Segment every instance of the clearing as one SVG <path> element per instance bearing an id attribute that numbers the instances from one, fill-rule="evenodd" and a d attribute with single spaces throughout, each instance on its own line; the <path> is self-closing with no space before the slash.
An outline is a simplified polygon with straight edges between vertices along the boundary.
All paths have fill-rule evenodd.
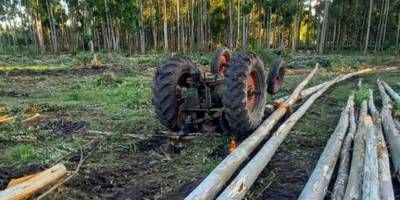
<path id="1" fill-rule="evenodd" d="M 74 55 L 46 56 L 33 58 L 4 56 L 0 57 L 0 115 L 8 114 L 16 118 L 10 123 L 0 125 L 0 189 L 4 188 L 6 178 L 22 176 L 48 167 L 61 160 L 69 170 L 74 170 L 80 159 L 80 149 L 87 158 L 77 176 L 47 198 L 54 199 L 183 199 L 228 153 L 228 142 L 232 137 L 225 134 L 204 134 L 187 141 L 176 141 L 164 136 L 162 132 L 166 130 L 156 119 L 151 99 L 152 93 L 152 78 L 157 65 L 166 56 L 157 54 L 144 57 L 126 57 L 116 54 L 99 54 L 101 64 L 90 65 L 91 57 L 85 54 Z M 248 199 L 295 199 L 301 192 L 339 118 L 348 97 L 357 84 L 358 77 L 337 84 L 316 101 L 312 107 L 296 125 L 248 194 Z M 337 74 L 371 66 L 400 66 L 396 57 L 386 56 L 353 56 L 325 56 L 331 62 L 319 71 L 309 84 L 311 86 L 333 78 Z M 306 71 L 313 65 L 308 63 L 305 68 L 293 69 L 285 79 L 284 86 L 276 97 L 267 96 L 268 102 L 278 97 L 289 94 L 306 75 L 301 71 Z M 381 73 L 363 76 L 363 85 L 374 89 L 374 94 L 379 94 L 375 81 L 378 77 L 389 83 L 396 91 L 400 92 L 399 73 Z M 193 59 L 198 63 L 206 65 L 212 54 L 192 54 Z M 31 122 L 22 122 L 25 118 L 37 113 L 41 115 Z M 380 95 L 375 95 L 377 107 L 381 108 Z M 290 63 L 295 57 L 288 57 Z M 398 190 L 396 198 L 400 198 Z"/>

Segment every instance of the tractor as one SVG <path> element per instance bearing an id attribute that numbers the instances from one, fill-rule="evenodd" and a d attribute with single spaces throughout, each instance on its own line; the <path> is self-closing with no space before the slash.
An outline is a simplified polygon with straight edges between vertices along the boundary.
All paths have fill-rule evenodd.
<path id="1" fill-rule="evenodd" d="M 153 102 L 157 116 L 162 124 L 172 131 L 176 132 L 181 136 L 189 133 L 201 131 L 201 132 L 218 130 L 236 134 L 246 135 L 258 127 L 262 121 L 264 113 L 266 101 L 266 92 L 272 95 L 278 92 L 282 84 L 287 64 L 280 58 L 274 61 L 270 67 L 268 76 L 266 81 L 263 61 L 254 53 L 246 51 L 233 53 L 227 48 L 218 48 L 208 70 L 203 70 L 190 59 L 184 56 L 174 56 L 169 58 L 162 62 L 155 73 L 153 89 Z"/>

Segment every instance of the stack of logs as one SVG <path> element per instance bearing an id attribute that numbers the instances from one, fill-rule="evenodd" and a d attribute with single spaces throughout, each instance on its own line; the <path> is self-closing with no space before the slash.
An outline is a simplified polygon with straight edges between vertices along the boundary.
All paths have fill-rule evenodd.
<path id="1" fill-rule="evenodd" d="M 245 195 L 256 180 L 259 175 L 269 162 L 280 145 L 284 140 L 296 123 L 306 112 L 317 99 L 332 86 L 340 82 L 359 75 L 381 71 L 397 71 L 399 68 L 375 69 L 366 69 L 339 76 L 334 79 L 313 87 L 303 90 L 306 85 L 315 74 L 319 67 L 318 63 L 312 72 L 298 85 L 290 96 L 284 97 L 276 101 L 273 111 L 261 125 L 248 137 L 213 170 L 185 199 L 189 200 L 196 199 L 213 199 L 217 197 L 217 199 L 243 199 Z M 342 141 L 346 135 L 349 124 L 342 122 L 335 131 L 335 136 L 327 143 L 338 148 L 333 152 L 329 152 L 323 153 L 336 156 L 340 154 L 341 144 L 334 143 L 338 140 Z M 278 127 L 275 132 L 271 132 L 275 126 L 287 113 L 291 111 L 293 106 L 302 99 L 306 98 L 307 96 L 311 96 Z M 353 108 L 353 97 L 350 97 L 348 104 L 345 110 L 342 114 L 342 121 L 349 122 L 351 117 L 349 114 Z M 328 183 L 333 169 L 325 167 L 319 172 L 324 180 L 323 181 Z M 370 123 L 365 129 L 371 130 L 373 119 L 365 117 L 365 123 Z M 260 150 L 250 160 L 249 157 L 258 146 L 261 146 Z M 327 163 L 332 165 L 330 159 L 321 161 L 323 164 Z M 237 175 L 236 177 L 232 177 L 238 169 L 244 166 Z M 352 131 L 355 132 L 355 127 L 354 122 Z M 322 188 L 324 193 L 326 188 Z M 262 141 L 266 144 L 261 145 Z M 346 139 L 351 141 L 352 138 Z M 247 164 L 243 165 L 247 160 Z M 228 184 L 229 180 L 233 180 Z"/>
<path id="2" fill-rule="evenodd" d="M 320 200 L 324 199 L 328 191 L 328 187 L 332 180 L 333 186 L 331 194 L 331 199 L 337 200 L 342 199 L 389 200 L 395 200 L 392 182 L 389 159 L 389 155 L 386 144 L 385 137 L 389 145 L 390 155 L 396 177 L 400 180 L 400 138 L 399 127 L 395 127 L 398 122 L 392 115 L 392 99 L 395 103 L 400 105 L 400 96 L 385 82 L 378 79 L 377 83 L 382 100 L 382 109 L 380 113 L 375 106 L 373 96 L 373 91 L 369 88 L 369 99 L 363 101 L 360 109 L 357 122 L 355 118 L 353 96 L 350 97 L 346 107 L 342 113 L 336 129 L 332 134 L 315 168 L 301 194 L 299 199 L 304 200 L 309 199 Z M 336 166 L 338 170 L 335 182 L 331 179 Z"/>

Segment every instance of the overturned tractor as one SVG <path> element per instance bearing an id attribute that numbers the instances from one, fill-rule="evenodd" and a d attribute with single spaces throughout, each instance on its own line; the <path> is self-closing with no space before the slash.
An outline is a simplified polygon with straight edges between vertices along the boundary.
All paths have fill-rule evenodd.
<path id="1" fill-rule="evenodd" d="M 153 101 L 157 115 L 162 124 L 171 130 L 176 131 L 182 135 L 192 132 L 201 131 L 210 131 L 217 127 L 222 128 L 222 130 L 233 133 L 249 133 L 259 126 L 262 120 L 265 108 L 266 100 L 266 91 L 271 94 L 276 94 L 281 87 L 285 72 L 286 64 L 282 59 L 278 59 L 270 66 L 267 82 L 265 75 L 264 64 L 255 53 L 249 52 L 240 52 L 232 54 L 228 48 L 218 48 L 212 61 L 210 72 L 201 72 L 196 64 L 192 62 L 189 58 L 181 56 L 175 56 L 168 59 L 161 63 L 155 74 L 153 92 Z"/>

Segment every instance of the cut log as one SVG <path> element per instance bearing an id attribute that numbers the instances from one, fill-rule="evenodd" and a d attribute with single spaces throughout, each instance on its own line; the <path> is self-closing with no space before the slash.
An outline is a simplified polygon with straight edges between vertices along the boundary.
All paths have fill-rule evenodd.
<path id="1" fill-rule="evenodd" d="M 383 134 L 381 120 L 378 110 L 377 110 L 373 100 L 373 91 L 369 89 L 369 97 L 368 104 L 369 110 L 373 118 L 375 124 L 376 130 L 377 144 L 378 162 L 379 184 L 380 196 L 382 200 L 395 200 L 391 176 L 389 159 L 389 155 L 387 149 L 386 143 Z"/>
<path id="2" fill-rule="evenodd" d="M 349 113 L 352 107 L 354 107 L 354 95 L 350 95 L 346 108 L 342 112 L 337 126 L 335 130 L 332 134 L 327 143 L 314 170 L 304 188 L 298 200 L 306 200 L 311 199 L 316 200 L 320 199 L 320 200 L 324 199 L 333 172 L 340 154 L 341 150 L 342 143 L 345 137 L 349 124 Z"/>
<path id="3" fill-rule="evenodd" d="M 356 130 L 356 123 L 354 106 L 350 107 L 349 114 L 349 129 L 343 144 L 340 155 L 340 159 L 338 172 L 336 180 L 334 186 L 333 193 L 331 199 L 335 200 L 339 200 L 343 199 L 348 180 L 350 165 L 350 160 L 351 156 L 350 152 L 353 140 Z"/>
<path id="4" fill-rule="evenodd" d="M 395 102 L 398 104 L 400 104 L 400 95 L 395 92 L 386 82 L 382 81 L 381 82 L 387 92 L 394 101 Z"/>
<path id="5" fill-rule="evenodd" d="M 4 116 L 0 116 L 0 124 L 6 124 L 11 123 L 14 119 L 14 117 L 13 116 L 5 115 Z"/>
<path id="6" fill-rule="evenodd" d="M 366 127 L 367 131 L 367 135 L 365 145 L 365 160 L 363 170 L 362 200 L 375 200 L 380 199 L 379 190 L 378 160 L 377 157 L 377 149 L 376 132 L 375 134 L 376 129 L 373 123 L 370 115 L 367 115 L 364 119 L 364 123 Z"/>
<path id="7" fill-rule="evenodd" d="M 354 144 L 351 164 L 348 182 L 346 187 L 345 194 L 343 199 L 348 200 L 354 200 L 361 199 L 362 177 L 363 167 L 364 161 L 365 143 L 366 127 L 363 120 L 367 114 L 367 101 L 363 101 L 361 107 L 359 116 L 358 125 L 354 140 Z"/>
<path id="8" fill-rule="evenodd" d="M 258 176 L 269 162 L 276 151 L 285 138 L 296 123 L 305 113 L 309 109 L 316 99 L 320 96 L 333 85 L 334 85 L 339 78 L 337 78 L 330 82 L 324 87 L 309 98 L 284 122 L 259 151 L 248 163 L 240 172 L 232 182 L 221 194 L 217 199 L 223 200 L 228 199 L 242 199 L 246 193 L 250 188 L 257 178 Z"/>
<path id="9" fill-rule="evenodd" d="M 355 72 L 350 73 L 343 76 L 337 81 L 340 82 L 352 77 L 364 74 L 380 72 L 388 72 L 393 71 L 397 71 L 400 69 L 397 67 L 391 67 L 387 68 L 383 68 L 385 69 L 377 68 L 371 68 L 362 70 Z M 329 81 L 327 81 L 318 85 L 305 89 L 300 93 L 299 98 L 302 99 L 303 99 L 309 96 L 317 91 L 326 85 Z M 286 101 L 290 96 L 286 96 L 273 100 L 274 104 L 276 104 L 280 102 Z M 273 111 L 274 109 L 274 105 L 270 104 L 267 104 L 266 106 L 267 110 Z"/>
<path id="10" fill-rule="evenodd" d="M 302 99 L 307 97 L 324 87 L 329 81 L 327 81 L 325 82 L 320 84 L 306 89 L 302 90 L 299 96 L 299 99 Z M 279 98 L 275 100 L 274 99 L 274 104 L 278 104 L 277 103 L 286 101 L 290 96 L 286 96 Z"/>
<path id="11" fill-rule="evenodd" d="M 67 172 L 66 167 L 60 163 L 52 167 L 23 182 L 8 188 L 0 192 L 0 199 L 14 200 L 25 199 L 29 198 L 30 196 L 48 186 L 64 176 Z"/>
<path id="12" fill-rule="evenodd" d="M 35 114 L 21 121 L 24 123 L 33 122 L 39 119 L 40 119 L 41 115 L 39 113 L 35 113 Z"/>
<path id="13" fill-rule="evenodd" d="M 400 135 L 399 131 L 396 127 L 394 120 L 392 116 L 392 110 L 391 112 L 392 105 L 391 105 L 389 96 L 386 93 L 384 89 L 380 80 L 378 78 L 377 82 L 378 86 L 382 99 L 382 105 L 381 116 L 382 124 L 385 136 L 388 142 L 391 156 L 392 164 L 393 162 L 394 171 L 398 179 L 400 180 L 400 172 L 399 174 L 400 166 Z"/>
<path id="14" fill-rule="evenodd" d="M 210 199 L 214 198 L 224 185 L 231 177 L 236 170 L 248 157 L 253 151 L 269 134 L 271 130 L 278 121 L 284 116 L 288 109 L 288 107 L 293 106 L 297 99 L 300 93 L 305 86 L 314 75 L 318 69 L 318 64 L 314 69 L 296 88 L 290 98 L 286 101 L 284 106 L 281 106 L 270 115 L 254 132 L 239 145 L 235 151 L 231 153 L 203 180 L 185 199 L 189 200 L 198 199 Z"/>
<path id="15" fill-rule="evenodd" d="M 234 152 L 230 154 L 201 182 L 199 186 L 194 189 L 185 199 L 210 199 L 214 198 L 224 185 L 228 181 L 232 175 L 236 170 L 248 157 L 253 151 L 269 134 L 271 130 L 278 121 L 284 116 L 287 111 L 289 107 L 293 106 L 293 100 L 288 99 L 285 106 L 281 106 L 274 111 L 247 139 L 242 142 Z M 371 68 L 349 73 L 338 77 L 329 83 L 335 84 L 358 75 L 377 72 L 378 71 L 383 71 L 380 69 L 373 69 Z M 394 71 L 399 69 L 396 66 L 391 68 L 384 69 L 382 70 L 389 71 Z M 306 84 L 299 84 L 296 88 L 302 88 Z M 299 100 L 299 94 L 293 98 Z M 308 82 L 308 77 L 302 82 Z M 314 73 L 315 69 L 314 69 L 309 76 Z M 292 104 L 288 104 L 287 102 L 292 102 Z M 295 92 L 291 95 L 295 94 Z"/>

